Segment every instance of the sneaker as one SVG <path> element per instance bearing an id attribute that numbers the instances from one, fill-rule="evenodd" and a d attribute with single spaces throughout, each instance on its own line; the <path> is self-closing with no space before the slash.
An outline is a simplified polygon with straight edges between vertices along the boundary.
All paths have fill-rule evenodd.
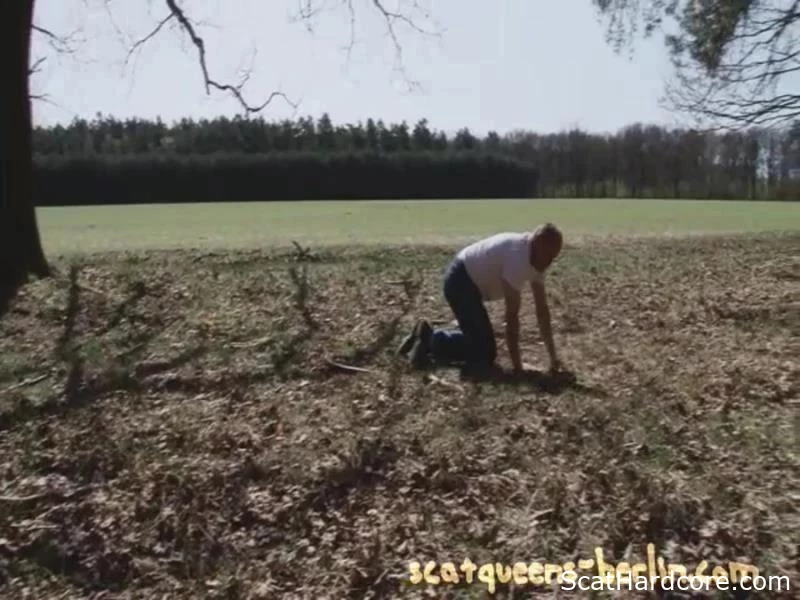
<path id="1" fill-rule="evenodd" d="M 425 349 L 426 353 L 430 353 L 432 344 L 433 328 L 427 320 L 423 319 L 418 322 L 418 338 L 423 342 Z"/>
<path id="2" fill-rule="evenodd" d="M 433 329 L 427 320 L 421 319 L 417 324 L 415 329 L 416 339 L 409 354 L 409 359 L 413 367 L 419 369 L 430 366 L 431 362 L 431 342 L 433 333 Z"/>
<path id="3" fill-rule="evenodd" d="M 406 336 L 398 347 L 396 351 L 397 355 L 407 355 L 417 340 L 417 332 L 416 334 L 417 326 Z"/>
<path id="4" fill-rule="evenodd" d="M 408 356 L 414 345 L 420 339 L 424 340 L 425 348 L 424 352 L 428 351 L 430 344 L 430 338 L 433 331 L 431 326 L 425 319 L 419 319 L 412 330 L 402 341 L 397 350 L 397 355 L 404 355 Z"/>
<path id="5" fill-rule="evenodd" d="M 409 354 L 409 359 L 413 368 L 418 369 L 422 369 L 430 365 L 430 358 L 427 346 L 428 346 L 423 338 L 419 338 L 415 342 Z"/>

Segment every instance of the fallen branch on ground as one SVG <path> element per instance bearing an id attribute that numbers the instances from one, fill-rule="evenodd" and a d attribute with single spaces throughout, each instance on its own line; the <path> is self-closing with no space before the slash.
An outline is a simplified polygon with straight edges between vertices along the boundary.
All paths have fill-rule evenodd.
<path id="1" fill-rule="evenodd" d="M 330 367 L 341 370 L 347 372 L 358 372 L 369 373 L 373 372 L 372 370 L 360 367 L 345 364 L 334 361 L 326 357 L 325 361 Z"/>
<path id="2" fill-rule="evenodd" d="M 0 392 L 1 393 L 8 393 L 27 386 L 33 385 L 42 381 L 50 377 L 49 373 L 32 378 L 24 380 L 5 389 Z"/>
<path id="3" fill-rule="evenodd" d="M 456 383 L 443 379 L 434 375 L 428 375 L 427 380 L 431 383 L 439 384 L 440 385 L 463 392 L 464 388 Z"/>
<path id="4" fill-rule="evenodd" d="M 95 294 L 103 297 L 109 299 L 111 296 L 105 292 L 84 284 L 77 284 L 77 287 L 82 290 L 91 292 Z"/>
<path id="5" fill-rule="evenodd" d="M 25 503 L 52 497 L 56 498 L 62 501 L 67 500 L 93 489 L 98 486 L 92 485 L 79 488 L 70 492 L 65 493 L 54 490 L 50 490 L 26 496 L 0 496 L 0 502 L 11 503 Z"/>
<path id="6" fill-rule="evenodd" d="M 536 521 L 542 517 L 547 516 L 555 512 L 555 510 L 553 509 L 547 509 L 536 512 L 532 515 L 530 521 L 532 522 Z"/>
<path id="7" fill-rule="evenodd" d="M 260 346 L 268 343 L 273 340 L 271 336 L 267 336 L 259 339 L 247 342 L 232 342 L 227 346 L 234 349 L 241 349 L 252 348 Z"/>
<path id="8" fill-rule="evenodd" d="M 22 523 L 13 523 L 11 526 L 17 529 L 23 529 L 27 531 L 50 530 L 58 530 L 63 528 L 59 525 L 43 523 L 34 523 L 30 524 Z"/>

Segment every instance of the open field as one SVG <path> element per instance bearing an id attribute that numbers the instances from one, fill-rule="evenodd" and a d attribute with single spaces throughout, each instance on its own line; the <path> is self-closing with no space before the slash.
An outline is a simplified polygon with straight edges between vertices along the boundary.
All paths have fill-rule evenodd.
<path id="1" fill-rule="evenodd" d="M 572 241 L 586 237 L 701 234 L 800 230 L 800 203 L 780 202 L 709 201 L 537 199 L 533 200 L 322 202 L 293 202 L 40 208 L 38 212 L 46 251 L 55 254 L 135 249 L 200 248 L 242 248 L 289 245 L 293 239 L 305 245 L 455 243 L 498 231 L 527 229 L 547 219 L 558 223 Z"/>
<path id="2" fill-rule="evenodd" d="M 648 542 L 670 564 L 729 568 L 729 560 L 755 565 L 765 577 L 789 577 L 750 597 L 797 598 L 800 491 L 798 448 L 800 248 L 796 205 L 629 204 L 641 212 L 613 228 L 646 232 L 665 229 L 652 214 L 672 214 L 669 229 L 796 229 L 790 234 L 755 235 L 570 242 L 549 277 L 556 343 L 578 381 L 566 384 L 536 373 L 518 381 L 463 382 L 452 369 L 413 373 L 391 351 L 418 316 L 449 323 L 450 315 L 440 293 L 440 275 L 456 246 L 449 242 L 430 246 L 329 248 L 320 241 L 344 241 L 367 218 L 353 208 L 350 223 L 301 225 L 305 205 L 275 206 L 268 226 L 244 217 L 267 207 L 208 207 L 187 223 L 168 207 L 105 209 L 42 211 L 49 248 L 77 243 L 94 249 L 135 240 L 142 246 L 162 243 L 144 231 L 186 226 L 185 242 L 213 229 L 213 214 L 227 216 L 217 233 L 228 242 L 236 230 L 269 239 L 264 231 L 311 244 L 311 258 L 279 249 L 102 253 L 59 262 L 59 277 L 26 285 L 0 326 L 0 597 L 26 597 L 97 598 L 246 598 L 487 597 L 485 583 L 438 586 L 408 585 L 409 561 L 562 563 L 592 558 L 598 546 L 609 562 L 645 562 Z M 441 236 L 482 233 L 547 218 L 570 225 L 566 231 L 611 232 L 615 217 L 564 203 L 529 203 L 521 221 L 507 203 L 499 214 L 484 204 L 376 204 L 362 210 L 387 216 L 365 230 L 394 242 L 437 230 L 415 211 L 431 211 L 457 222 Z M 529 299 L 522 312 L 523 360 L 546 365 Z M 552 591 L 529 583 L 512 589 L 514 599 Z M 511 598 L 510 586 L 498 583 L 495 597 Z M 368 369 L 345 372 L 327 360 Z M 695 221 L 718 208 L 726 215 Z M 409 219 L 423 227 L 413 235 Z M 499 326 L 501 306 L 491 313 Z"/>

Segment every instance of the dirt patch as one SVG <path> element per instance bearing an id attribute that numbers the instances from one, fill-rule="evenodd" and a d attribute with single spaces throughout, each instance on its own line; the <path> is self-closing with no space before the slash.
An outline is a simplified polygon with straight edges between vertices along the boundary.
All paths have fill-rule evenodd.
<path id="1" fill-rule="evenodd" d="M 732 560 L 757 566 L 763 575 L 797 577 L 797 402 L 800 395 L 796 266 L 800 237 L 783 236 L 589 242 L 568 249 L 549 278 L 556 343 L 577 379 L 556 382 L 537 374 L 524 381 L 465 382 L 453 371 L 412 372 L 391 351 L 420 315 L 447 324 L 453 319 L 441 295 L 440 275 L 455 248 L 350 249 L 333 252 L 154 253 L 100 256 L 59 266 L 59 277 L 26 285 L 0 323 L 0 588 L 4 597 L 114 597 L 127 598 L 424 597 L 428 594 L 484 597 L 486 584 L 409 585 L 409 562 L 565 562 L 592 557 L 599 546 L 608 562 L 645 562 L 648 542 L 671 564 L 725 566 Z M 529 299 L 522 313 L 524 360 L 547 366 Z M 528 597 L 549 587 L 498 583 L 495 597 Z M 785 591 L 762 592 L 760 597 L 792 597 Z M 503 308 L 491 308 L 499 332 Z"/>

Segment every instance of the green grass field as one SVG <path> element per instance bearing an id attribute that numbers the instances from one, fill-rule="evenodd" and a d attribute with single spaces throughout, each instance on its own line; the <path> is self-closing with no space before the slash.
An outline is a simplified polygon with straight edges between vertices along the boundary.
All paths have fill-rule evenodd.
<path id="1" fill-rule="evenodd" d="M 310 246 L 351 244 L 455 243 L 502 230 L 525 230 L 545 220 L 556 222 L 564 231 L 570 243 L 585 237 L 703 234 L 800 230 L 800 203 L 776 202 L 653 200 L 536 199 L 528 200 L 424 201 L 350 201 L 108 206 L 41 208 L 37 211 L 47 254 L 66 254 L 103 251 L 207 247 L 230 248 L 287 245 L 293 240 Z"/>

